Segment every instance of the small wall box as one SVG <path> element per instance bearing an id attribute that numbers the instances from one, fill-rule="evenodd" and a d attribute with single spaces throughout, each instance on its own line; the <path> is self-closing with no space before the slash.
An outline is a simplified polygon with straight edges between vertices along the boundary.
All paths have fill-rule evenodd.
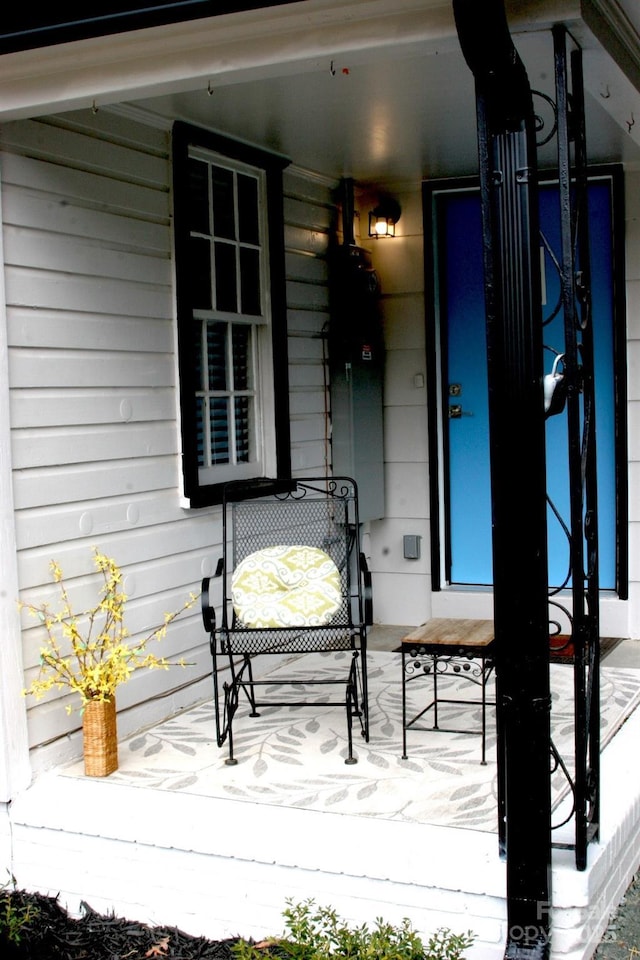
<path id="1" fill-rule="evenodd" d="M 421 539 L 419 535 L 404 535 L 403 540 L 403 554 L 405 559 L 412 560 L 416 560 L 420 559 L 420 541 Z"/>

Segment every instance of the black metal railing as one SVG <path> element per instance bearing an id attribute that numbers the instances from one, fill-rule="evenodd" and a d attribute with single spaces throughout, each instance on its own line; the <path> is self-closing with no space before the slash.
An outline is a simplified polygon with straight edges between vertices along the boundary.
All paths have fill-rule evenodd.
<path id="1" fill-rule="evenodd" d="M 570 598 L 558 589 L 550 590 L 553 623 L 559 611 L 569 625 L 567 645 L 573 657 L 575 712 L 573 774 L 562 764 L 573 794 L 574 843 L 553 843 L 574 849 L 577 869 L 585 869 L 588 843 L 598 837 L 600 784 L 599 619 L 598 521 L 597 498 L 593 324 L 591 293 L 586 144 L 581 49 L 564 27 L 556 26 L 553 31 L 555 66 L 559 203 L 561 247 L 555 259 L 559 274 L 564 335 L 562 392 L 566 395 L 566 410 L 569 481 L 569 516 L 563 517 L 556 511 L 566 533 L 569 549 L 569 569 L 565 585 L 570 591 Z"/>

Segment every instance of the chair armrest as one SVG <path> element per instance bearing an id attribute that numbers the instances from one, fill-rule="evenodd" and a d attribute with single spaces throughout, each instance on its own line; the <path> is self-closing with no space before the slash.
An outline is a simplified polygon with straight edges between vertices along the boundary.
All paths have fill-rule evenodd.
<path id="1" fill-rule="evenodd" d="M 210 577 L 206 577 L 202 579 L 201 590 L 201 610 L 204 628 L 207 633 L 212 634 L 214 633 L 216 625 L 215 609 L 210 605 L 210 596 L 209 591 Z"/>
<path id="2" fill-rule="evenodd" d="M 364 605 L 364 614 L 365 624 L 370 627 L 373 623 L 373 607 L 372 584 L 372 578 L 367 563 L 365 555 L 361 552 L 360 557 L 360 565 L 362 581 L 362 590 Z"/>
<path id="3" fill-rule="evenodd" d="M 208 633 L 213 634 L 216 628 L 216 619 L 215 610 L 210 601 L 209 587 L 211 578 L 206 576 L 202 581 L 201 590 L 201 609 L 204 628 Z M 215 578 L 219 578 L 222 574 L 223 568 L 223 558 L 219 557 L 215 573 Z"/>
<path id="4" fill-rule="evenodd" d="M 202 587 L 200 593 L 200 605 L 202 612 L 202 622 L 207 633 L 214 634 L 216 627 L 216 613 L 215 608 L 211 605 L 211 601 L 209 597 L 209 585 L 211 581 L 211 577 L 205 577 L 202 583 Z M 224 564 L 222 557 L 219 557 L 214 576 L 221 577 Z"/>

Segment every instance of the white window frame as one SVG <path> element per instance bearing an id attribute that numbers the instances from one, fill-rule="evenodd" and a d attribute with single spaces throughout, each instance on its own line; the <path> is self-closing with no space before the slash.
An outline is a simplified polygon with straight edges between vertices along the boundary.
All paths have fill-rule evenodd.
<path id="1" fill-rule="evenodd" d="M 199 478 L 203 485 L 250 478 L 254 476 L 273 474 L 276 464 L 273 367 L 271 349 L 271 308 L 269 278 L 269 254 L 267 222 L 265 174 L 263 170 L 229 158 L 219 153 L 193 146 L 189 150 L 189 158 L 199 160 L 211 167 L 220 167 L 234 174 L 234 185 L 238 172 L 256 179 L 258 202 L 258 249 L 260 253 L 260 315 L 254 315 L 221 311 L 194 309 L 193 319 L 203 322 L 201 333 L 203 366 L 207 357 L 205 321 L 212 321 L 226 324 L 230 334 L 234 324 L 251 326 L 250 354 L 252 387 L 245 391 L 228 390 L 222 391 L 206 389 L 196 390 L 196 396 L 205 400 L 217 397 L 228 397 L 232 405 L 233 397 L 246 395 L 254 399 L 250 428 L 250 461 L 236 462 L 233 423 L 233 415 L 230 409 L 229 440 L 231 462 L 224 464 L 212 464 L 199 467 Z M 209 438 L 210 422 L 206 414 L 203 419 L 204 437 Z M 239 269 L 236 274 L 236 295 L 239 304 L 241 279 Z M 239 239 L 231 240 L 223 239 L 237 249 L 245 245 Z M 192 232 L 192 236 L 202 236 L 224 242 L 214 234 L 208 235 Z M 230 366 L 231 360 L 230 335 L 225 340 Z M 237 192 L 234 187 L 234 197 L 237 212 Z M 205 446 L 210 453 L 212 447 L 209 441 Z M 215 275 L 212 261 L 211 276 Z M 210 195 L 207 202 L 213 203 Z M 212 258 L 214 246 L 212 241 Z"/>

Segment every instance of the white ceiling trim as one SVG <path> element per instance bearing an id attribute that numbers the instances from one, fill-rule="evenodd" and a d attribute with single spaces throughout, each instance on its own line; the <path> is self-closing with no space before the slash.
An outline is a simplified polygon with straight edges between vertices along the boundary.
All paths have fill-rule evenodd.
<path id="1" fill-rule="evenodd" d="M 210 83 L 220 84 L 272 75 L 289 65 L 338 56 L 343 52 L 438 42 L 455 36 L 451 2 L 442 0 L 311 0 L 299 3 L 188 22 L 2 56 L 0 87 L 1 118 L 12 119 L 186 90 Z"/>
<path id="2" fill-rule="evenodd" d="M 375 49 L 392 56 L 437 53 L 458 45 L 451 0 L 303 0 L 297 3 L 153 28 L 5 55 L 1 58 L 0 119 L 15 119 L 171 93 L 259 78 L 318 68 L 318 61 L 328 62 L 348 52 L 350 57 L 370 57 Z M 561 19 L 565 23 L 580 16 L 579 0 L 507 0 L 507 11 L 512 29 L 538 29 Z"/>
<path id="3" fill-rule="evenodd" d="M 582 0 L 582 14 L 584 21 L 603 46 L 636 88 L 640 92 L 640 10 L 637 5 L 637 0 L 627 0 L 627 6 L 631 15 L 627 14 L 626 9 L 616 0 Z"/>

